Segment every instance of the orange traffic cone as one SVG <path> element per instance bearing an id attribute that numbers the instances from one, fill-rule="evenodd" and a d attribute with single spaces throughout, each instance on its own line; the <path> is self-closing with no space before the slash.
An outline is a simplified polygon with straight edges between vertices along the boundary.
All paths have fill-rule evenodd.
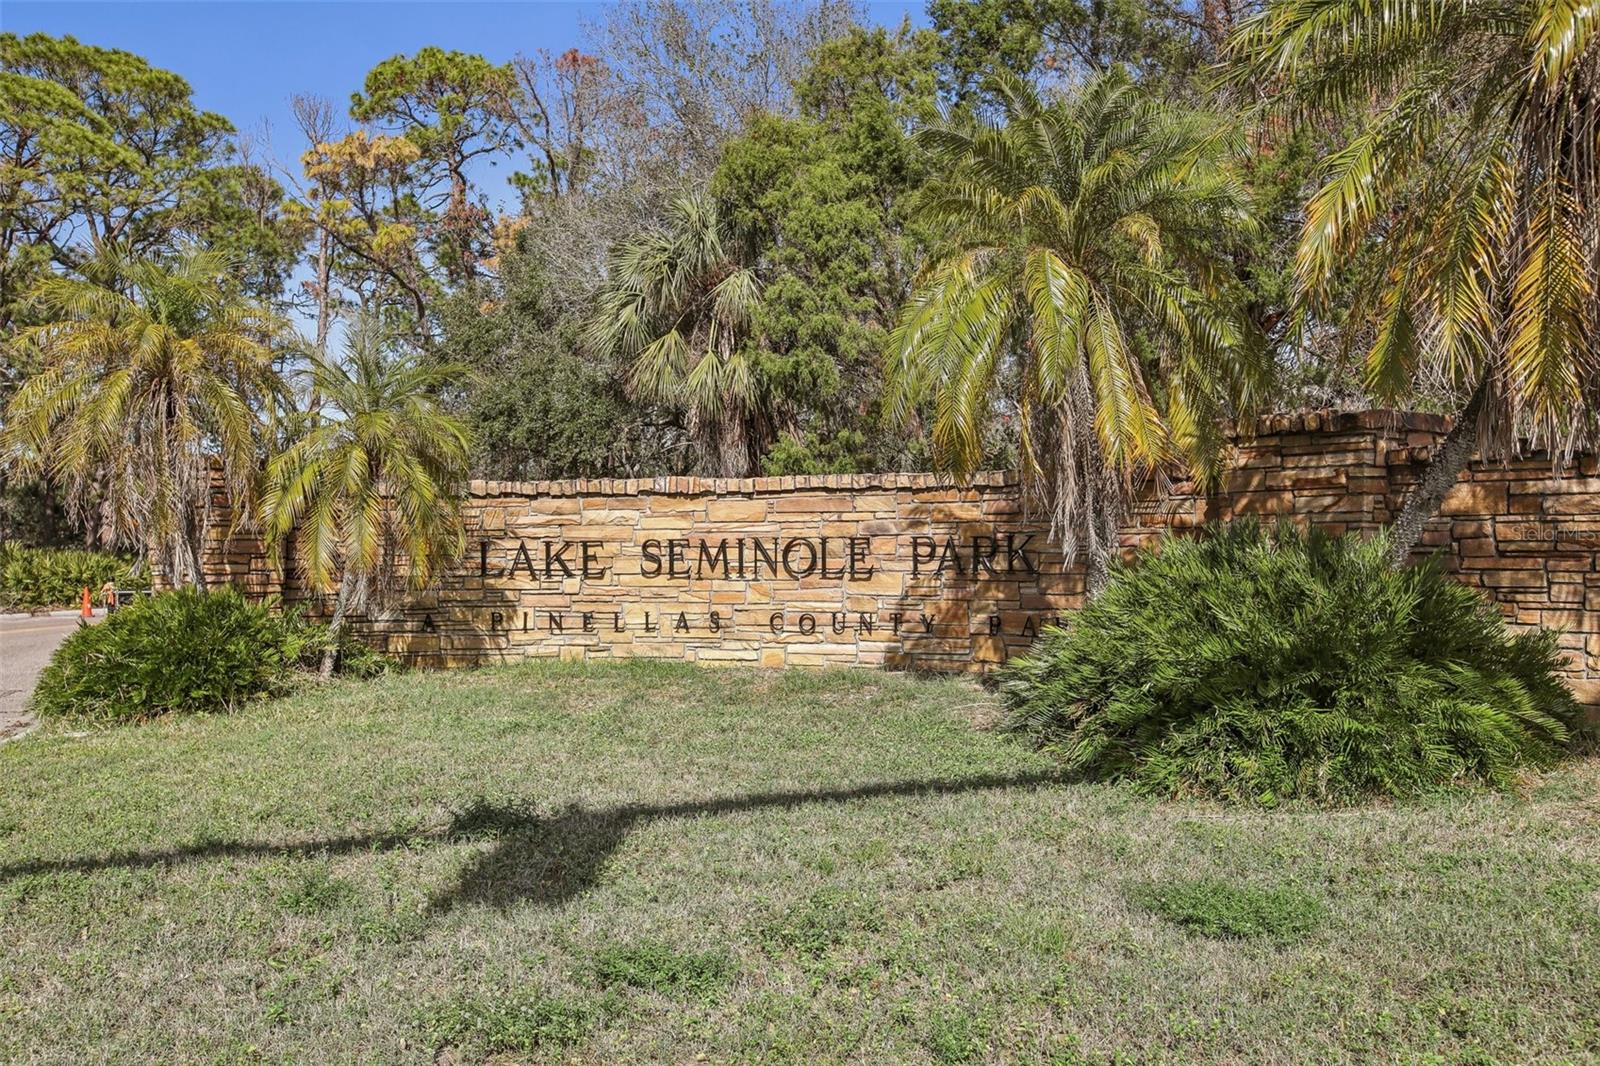
<path id="1" fill-rule="evenodd" d="M 92 614 L 91 595 L 89 587 L 85 586 L 82 588 L 81 615 L 84 618 L 91 618 Z"/>

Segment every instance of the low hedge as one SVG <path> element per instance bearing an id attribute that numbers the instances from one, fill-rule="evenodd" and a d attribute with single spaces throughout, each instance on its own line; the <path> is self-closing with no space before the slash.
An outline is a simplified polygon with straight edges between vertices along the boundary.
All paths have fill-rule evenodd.
<path id="1" fill-rule="evenodd" d="M 12 544 L 0 544 L 0 610 L 26 611 L 79 606 L 82 588 L 88 587 L 98 603 L 100 590 L 108 581 L 123 589 L 148 590 L 149 577 L 132 557 L 76 549 L 26 548 Z"/>
<path id="2" fill-rule="evenodd" d="M 1557 634 L 1539 629 L 1512 634 L 1495 606 L 1442 571 L 1436 561 L 1395 571 L 1383 538 L 1334 537 L 1244 521 L 1192 539 L 1169 538 L 1130 565 L 1118 565 L 1106 589 L 1062 629 L 1048 631 L 1030 653 L 1007 669 L 1001 685 L 1013 729 L 1029 734 L 1081 778 L 1130 781 L 1137 790 L 1160 796 L 1196 796 L 1267 805 L 1291 799 L 1338 806 L 1376 797 L 1403 797 L 1463 784 L 1509 785 L 1521 768 L 1547 765 L 1563 755 L 1580 711 L 1559 676 Z"/>

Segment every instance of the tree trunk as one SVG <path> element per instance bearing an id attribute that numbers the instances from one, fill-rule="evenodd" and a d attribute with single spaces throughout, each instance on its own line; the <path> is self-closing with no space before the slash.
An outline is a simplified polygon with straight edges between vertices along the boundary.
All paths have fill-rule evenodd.
<path id="1" fill-rule="evenodd" d="M 713 476 L 728 478 L 741 478 L 753 476 L 755 470 L 750 443 L 750 428 L 744 415 L 724 410 L 708 437 L 708 445 L 714 452 L 710 466 L 715 472 Z"/>
<path id="2" fill-rule="evenodd" d="M 207 586 L 189 515 L 182 515 L 177 527 L 168 541 L 167 561 L 168 571 L 167 578 L 172 588 L 192 587 L 204 593 Z"/>
<path id="3" fill-rule="evenodd" d="M 1086 600 L 1094 600 L 1109 582 L 1109 571 L 1111 552 L 1098 544 L 1095 549 L 1086 553 Z"/>
<path id="4" fill-rule="evenodd" d="M 206 592 L 208 587 L 199 550 L 192 539 L 186 537 L 186 547 L 192 569 L 192 584 L 200 592 Z"/>
<path id="5" fill-rule="evenodd" d="M 319 356 L 326 358 L 331 320 L 331 260 L 328 235 L 320 231 L 316 264 L 317 304 L 317 321 L 316 344 Z"/>
<path id="6" fill-rule="evenodd" d="M 1426 523 L 1437 515 L 1444 500 L 1473 456 L 1478 444 L 1480 416 L 1486 402 L 1489 389 L 1488 373 L 1480 381 L 1466 405 L 1457 415 L 1451 429 L 1423 471 L 1421 479 L 1408 495 L 1399 513 L 1390 526 L 1391 562 L 1397 568 L 1404 566 L 1420 538 Z"/>
<path id="7" fill-rule="evenodd" d="M 328 353 L 328 343 L 332 318 L 331 295 L 331 258 L 330 239 L 326 231 L 320 231 L 316 267 L 317 303 L 317 319 L 316 346 L 319 358 L 325 361 Z M 314 377 L 307 409 L 314 415 L 320 413 L 322 398 L 316 382 Z"/>
<path id="8" fill-rule="evenodd" d="M 1120 508 L 1116 507 L 1111 499 L 1103 501 L 1090 520 L 1095 527 L 1095 533 L 1086 552 L 1086 599 L 1093 600 L 1101 593 L 1109 582 L 1111 563 L 1120 550 Z"/>
<path id="9" fill-rule="evenodd" d="M 327 637 L 328 643 L 324 651 L 319 672 L 320 677 L 324 680 L 331 678 L 337 665 L 339 641 L 343 628 L 353 584 L 351 574 L 347 571 L 342 577 L 336 598 L 334 612 L 329 624 Z"/>
<path id="10" fill-rule="evenodd" d="M 207 584 L 202 562 L 202 547 L 204 539 L 204 519 L 200 511 L 204 508 L 205 503 L 196 508 L 192 503 L 184 512 L 181 523 L 181 549 L 191 573 L 190 582 L 194 588 L 202 592 L 207 591 Z"/>
<path id="11" fill-rule="evenodd" d="M 1120 551 L 1121 524 L 1126 512 L 1125 489 L 1119 475 L 1108 462 L 1101 442 L 1093 423 L 1094 398 L 1084 367 L 1079 364 L 1072 387 L 1074 396 L 1072 417 L 1068 419 L 1067 431 L 1073 435 L 1073 450 L 1079 480 L 1079 520 L 1082 524 L 1081 555 L 1085 562 L 1085 600 L 1094 600 L 1109 582 L 1111 563 Z"/>
<path id="12" fill-rule="evenodd" d="M 181 537 L 174 535 L 168 539 L 165 549 L 164 565 L 167 572 L 167 582 L 173 590 L 185 587 L 185 552 L 182 545 Z"/>

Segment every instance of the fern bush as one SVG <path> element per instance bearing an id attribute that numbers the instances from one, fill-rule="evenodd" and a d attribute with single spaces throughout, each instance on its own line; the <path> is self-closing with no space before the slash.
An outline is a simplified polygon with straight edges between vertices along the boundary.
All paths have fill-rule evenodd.
<path id="1" fill-rule="evenodd" d="M 286 691 L 303 672 L 316 666 L 328 641 L 327 628 L 246 600 L 235 588 L 226 587 L 207 593 L 187 588 L 142 598 L 93 625 L 84 625 L 62 643 L 41 675 L 33 695 L 33 707 L 40 715 L 111 722 L 140 721 L 175 712 L 210 712 L 230 710 L 246 702 Z M 388 660 L 351 642 L 344 660 L 355 673 L 368 677 L 386 667 Z"/>
<path id="2" fill-rule="evenodd" d="M 142 720 L 177 711 L 219 711 L 285 689 L 300 650 L 284 620 L 264 607 L 250 603 L 233 588 L 225 588 L 209 594 L 186 588 L 138 600 L 95 625 L 84 625 L 62 643 L 39 678 L 32 702 L 39 715 L 113 721 Z"/>
<path id="3" fill-rule="evenodd" d="M 109 581 L 121 588 L 148 589 L 148 576 L 140 572 L 132 558 L 106 553 L 74 549 L 26 548 L 11 544 L 0 544 L 0 610 L 37 610 L 55 607 L 76 607 L 80 602 L 81 590 L 88 586 L 98 602 L 100 588 Z"/>
<path id="4" fill-rule="evenodd" d="M 341 676 L 368 679 L 383 675 L 400 668 L 399 662 L 363 641 L 346 625 L 335 638 L 327 624 L 310 618 L 303 607 L 286 610 L 283 616 L 290 646 L 296 651 L 296 666 L 308 671 L 319 669 L 325 650 L 331 647 L 337 647 L 335 672 Z"/>
<path id="5" fill-rule="evenodd" d="M 1383 538 L 1333 537 L 1245 521 L 1208 530 L 1200 539 L 1169 539 L 1131 565 L 1119 566 L 1105 591 L 1062 629 L 1048 630 L 1030 654 L 1006 669 L 1001 685 L 1012 729 L 1029 734 L 1083 778 L 1130 781 L 1142 792 L 1163 796 L 1195 795 L 1268 805 L 1293 799 L 1338 806 L 1373 797 L 1402 797 L 1470 782 L 1505 787 L 1521 767 L 1545 765 L 1560 757 L 1579 712 L 1557 673 L 1557 636 L 1541 630 L 1511 635 L 1495 607 L 1430 562 L 1397 572 L 1389 566 Z"/>

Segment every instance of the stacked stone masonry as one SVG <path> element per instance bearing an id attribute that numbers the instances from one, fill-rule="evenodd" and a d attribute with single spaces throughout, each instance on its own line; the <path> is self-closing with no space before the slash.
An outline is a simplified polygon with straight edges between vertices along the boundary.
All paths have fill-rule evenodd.
<path id="1" fill-rule="evenodd" d="M 536 482 L 472 482 L 466 507 L 467 551 L 435 589 L 412 595 L 385 614 L 358 622 L 367 638 L 420 665 L 449 666 L 532 657 L 593 658 L 640 656 L 773 666 L 867 665 L 938 670 L 985 669 L 1028 647 L 1041 628 L 1082 604 L 1082 566 L 1064 566 L 1041 518 L 1027 513 L 1016 475 L 984 472 L 958 485 L 928 473 L 711 479 L 683 477 Z M 1600 704 L 1600 482 L 1594 457 L 1581 457 L 1558 470 L 1548 457 L 1536 455 L 1510 462 L 1474 462 L 1424 535 L 1424 550 L 1441 552 L 1454 575 L 1490 595 L 1516 624 L 1560 628 L 1569 678 L 1584 702 Z M 1266 418 L 1235 438 L 1231 463 L 1219 490 L 1207 496 L 1186 482 L 1147 485 L 1121 538 L 1126 553 L 1162 535 L 1241 515 L 1284 516 L 1339 532 L 1376 530 L 1391 521 L 1449 423 L 1434 416 L 1368 410 Z M 252 595 L 311 600 L 295 577 L 270 568 L 257 540 L 218 521 L 205 558 L 210 578 L 242 584 Z"/>

